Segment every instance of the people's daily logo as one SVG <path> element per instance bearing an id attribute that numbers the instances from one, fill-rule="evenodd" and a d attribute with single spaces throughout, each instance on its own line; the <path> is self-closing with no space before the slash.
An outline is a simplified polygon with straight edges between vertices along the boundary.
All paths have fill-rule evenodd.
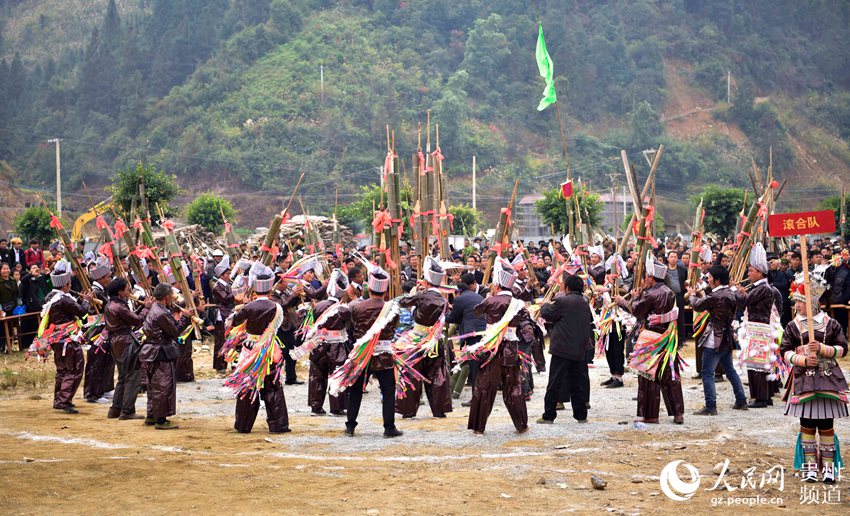
<path id="1" fill-rule="evenodd" d="M 660 476 L 660 488 L 665 495 L 672 500 L 677 501 L 686 501 L 693 497 L 700 485 L 701 479 L 697 468 L 692 465 L 681 460 L 677 460 L 669 463 L 662 469 Z M 690 481 L 685 481 L 680 478 L 677 470 L 680 464 L 685 468 L 690 475 Z"/>

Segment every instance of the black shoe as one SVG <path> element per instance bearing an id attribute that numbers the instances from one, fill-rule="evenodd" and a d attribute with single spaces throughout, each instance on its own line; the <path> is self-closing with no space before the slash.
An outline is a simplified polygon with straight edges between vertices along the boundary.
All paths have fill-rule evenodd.
<path id="1" fill-rule="evenodd" d="M 285 381 L 285 385 L 302 385 L 306 382 L 295 379 L 297 380 L 289 381 Z"/>
<path id="2" fill-rule="evenodd" d="M 585 405 L 586 410 L 590 410 L 591 409 L 591 405 L 590 402 L 586 402 Z"/>
<path id="3" fill-rule="evenodd" d="M 612 377 L 607 380 L 603 382 L 600 383 L 600 386 L 607 386 L 613 383 L 616 380 Z"/>
<path id="4" fill-rule="evenodd" d="M 743 402 L 739 403 L 735 403 L 732 407 L 732 409 L 739 410 L 749 410 L 749 408 L 746 402 Z"/>
<path id="5" fill-rule="evenodd" d="M 432 415 L 434 416 L 432 417 L 437 418 L 445 418 L 447 417 L 445 413 L 436 413 Z"/>
<path id="6" fill-rule="evenodd" d="M 718 413 L 716 409 L 711 409 L 707 407 L 703 407 L 703 408 L 697 411 L 693 412 L 694 415 L 707 416 L 714 416 L 718 415 Z"/>
<path id="7" fill-rule="evenodd" d="M 773 402 L 772 398 L 771 398 L 767 400 L 767 405 L 769 406 L 773 406 Z"/>
<path id="8" fill-rule="evenodd" d="M 79 412 L 77 409 L 72 406 L 68 406 L 61 409 L 67 414 L 78 414 Z"/>
<path id="9" fill-rule="evenodd" d="M 415 415 L 411 414 L 405 414 L 401 416 L 403 417 L 401 418 L 406 419 L 411 419 L 415 417 Z"/>
<path id="10" fill-rule="evenodd" d="M 723 375 L 722 374 L 720 375 L 715 375 L 715 381 L 716 383 L 720 383 L 725 382 L 725 379 Z"/>
<path id="11" fill-rule="evenodd" d="M 466 402 L 462 402 L 461 405 L 463 407 L 470 407 L 472 403 L 470 402 L 472 401 L 464 401 Z"/>
<path id="12" fill-rule="evenodd" d="M 391 438 L 398 437 L 403 435 L 403 432 L 394 427 L 389 429 L 385 429 L 384 434 L 383 434 L 385 438 Z"/>
<path id="13" fill-rule="evenodd" d="M 612 389 L 615 388 L 619 388 L 624 387 L 624 382 L 623 384 L 622 380 L 617 379 L 613 379 L 613 382 L 609 384 L 606 388 Z"/>
<path id="14" fill-rule="evenodd" d="M 763 401 L 753 400 L 748 405 L 749 408 L 765 408 L 769 405 L 767 401 Z"/>
<path id="15" fill-rule="evenodd" d="M 312 409 L 311 411 L 311 415 L 314 416 L 319 416 L 326 415 L 327 413 L 323 408 L 319 408 L 317 409 Z"/>
<path id="16" fill-rule="evenodd" d="M 145 417 L 139 414 L 132 413 L 134 414 L 122 414 L 117 418 L 120 420 L 136 420 L 145 419 Z"/>
<path id="17" fill-rule="evenodd" d="M 144 425 L 148 426 L 152 426 L 156 424 L 156 420 L 155 418 L 147 417 L 144 420 Z"/>
<path id="18" fill-rule="evenodd" d="M 344 410 L 340 410 L 334 411 L 336 410 L 332 410 L 329 412 L 331 416 L 335 416 L 337 417 L 346 415 L 346 411 Z"/>
<path id="19" fill-rule="evenodd" d="M 291 429 L 288 427 L 281 428 L 283 429 L 273 431 L 271 430 L 268 432 L 271 434 L 280 434 L 287 433 L 291 432 Z"/>

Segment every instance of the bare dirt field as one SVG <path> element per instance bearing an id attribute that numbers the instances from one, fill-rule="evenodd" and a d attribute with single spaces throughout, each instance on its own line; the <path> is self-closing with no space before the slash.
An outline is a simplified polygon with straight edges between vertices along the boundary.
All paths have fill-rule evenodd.
<path id="1" fill-rule="evenodd" d="M 268 435 L 262 409 L 252 435 L 236 434 L 232 429 L 233 401 L 209 369 L 209 352 L 195 354 L 198 382 L 178 385 L 178 431 L 157 431 L 136 421 L 106 420 L 107 406 L 77 401 L 81 414 L 72 416 L 51 409 L 52 363 L 44 367 L 7 355 L 4 390 L 0 391 L 0 508 L 3 514 L 82 514 L 174 512 L 180 513 L 283 514 L 539 514 L 607 512 L 617 514 L 711 513 L 745 509 L 740 503 L 754 504 L 747 512 L 783 511 L 789 513 L 847 514 L 850 496 L 846 479 L 830 490 L 822 484 L 802 485 L 791 470 L 797 421 L 782 415 L 781 406 L 743 412 L 730 410 L 733 399 L 729 382 L 719 384 L 719 417 L 692 417 L 691 412 L 702 406 L 702 388 L 686 370 L 684 385 L 687 414 L 683 427 L 662 416 L 662 424 L 643 429 L 633 426 L 637 377 L 627 372 L 625 388 L 611 390 L 597 386 L 608 374 L 604 360 L 597 360 L 591 372 L 592 388 L 589 424 L 576 424 L 567 406 L 552 426 L 533 424 L 542 412 L 546 375 L 535 375 L 537 390 L 528 406 L 531 430 L 518 436 L 499 398 L 483 438 L 466 431 L 468 409 L 457 404 L 447 419 L 433 419 L 426 404 L 416 419 L 396 421 L 406 435 L 393 441 L 382 438 L 377 385 L 364 398 L 357 438 L 344 437 L 342 418 L 311 417 L 306 402 L 306 386 L 285 386 L 293 433 Z M 679 459 L 699 470 L 699 486 L 691 499 L 673 502 L 662 490 L 659 477 L 665 465 Z M 760 481 L 772 466 L 785 466 L 784 484 L 767 476 L 763 486 Z M 850 450 L 850 432 L 844 420 L 835 425 L 845 450 Z M 720 480 L 713 467 L 728 458 L 729 469 Z M 594 474 L 608 482 L 604 490 L 594 489 L 590 481 Z M 684 463 L 676 470 L 683 483 L 692 482 Z M 141 396 L 136 406 L 143 414 L 145 398 Z M 11 376 L 17 376 L 17 387 L 9 388 Z M 472 393 L 467 388 L 460 401 L 468 400 Z"/>

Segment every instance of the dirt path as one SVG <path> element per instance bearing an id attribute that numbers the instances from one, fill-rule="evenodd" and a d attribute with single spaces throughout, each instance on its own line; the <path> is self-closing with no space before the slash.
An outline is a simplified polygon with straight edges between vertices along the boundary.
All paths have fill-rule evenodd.
<path id="1" fill-rule="evenodd" d="M 159 432 L 133 421 L 106 420 L 106 406 L 77 402 L 82 414 L 73 417 L 50 409 L 50 388 L 7 392 L 0 401 L 0 507 L 1 513 L 149 513 L 154 508 L 182 512 L 227 513 L 454 514 L 542 514 L 607 511 L 615 514 L 713 512 L 713 497 L 764 496 L 767 500 L 755 510 L 766 512 L 781 506 L 792 514 L 813 509 L 800 504 L 800 482 L 787 472 L 782 490 L 776 485 L 727 491 L 707 491 L 718 480 L 711 468 L 728 457 L 732 468 L 725 478 L 731 485 L 740 487 L 744 468 L 755 467 L 756 480 L 774 464 L 791 465 L 794 423 L 777 408 L 741 413 L 721 409 L 731 394 L 728 382 L 720 385 L 721 416 L 707 419 L 689 415 L 701 403 L 701 390 L 693 379 L 684 381 L 688 414 L 684 427 L 668 420 L 643 431 L 632 426 L 636 378 L 627 376 L 625 389 L 606 390 L 596 386 L 607 370 L 599 361 L 593 370 L 591 423 L 579 425 L 564 411 L 553 426 L 533 425 L 529 434 L 517 435 L 499 399 L 484 437 L 473 436 L 465 429 L 468 409 L 457 406 L 445 421 L 431 418 L 427 406 L 421 407 L 418 419 L 398 421 L 406 436 L 395 440 L 382 439 L 376 386 L 365 397 L 358 438 L 344 438 L 341 418 L 308 416 L 305 386 L 287 387 L 292 434 L 268 435 L 262 409 L 253 433 L 245 436 L 231 431 L 233 403 L 214 378 L 179 386 L 178 431 Z M 685 502 L 670 501 L 661 491 L 659 478 L 662 468 L 673 459 L 693 464 L 703 475 L 696 496 Z M 541 413 L 544 375 L 536 375 L 538 392 L 528 406 L 532 423 Z M 846 491 L 840 505 L 817 505 L 819 514 L 847 514 Z M 591 474 L 608 481 L 605 491 L 591 488 Z M 683 465 L 678 471 L 682 480 L 689 480 Z"/>

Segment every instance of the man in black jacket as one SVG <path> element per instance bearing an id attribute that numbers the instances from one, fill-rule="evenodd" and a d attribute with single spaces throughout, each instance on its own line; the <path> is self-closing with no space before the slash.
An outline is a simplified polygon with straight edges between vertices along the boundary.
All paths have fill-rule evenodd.
<path id="1" fill-rule="evenodd" d="M 575 275 L 565 277 L 564 282 L 565 294 L 542 306 L 540 314 L 546 321 L 553 324 L 549 350 L 552 357 L 550 365 L 549 379 L 544 400 L 544 414 L 536 423 L 541 424 L 551 424 L 556 417 L 556 405 L 563 392 L 568 389 L 574 417 L 580 423 L 587 422 L 587 412 L 586 403 L 589 398 L 589 380 L 586 353 L 592 346 L 592 331 L 593 317 L 588 303 L 583 294 L 584 284 L 581 278 Z"/>
<path id="2" fill-rule="evenodd" d="M 707 311 L 709 315 L 708 325 L 701 335 L 697 344 L 702 350 L 702 379 L 706 406 L 693 414 L 697 415 L 717 415 L 716 404 L 715 373 L 718 362 L 722 365 L 733 388 L 736 400 L 733 408 L 739 410 L 748 410 L 746 396 L 740 379 L 734 367 L 732 357 L 735 341 L 732 325 L 737 311 L 737 296 L 729 287 L 729 271 L 717 264 L 708 271 L 708 284 L 712 292 L 706 296 L 697 296 L 694 287 L 688 289 L 689 302 L 695 311 Z"/>
<path id="3" fill-rule="evenodd" d="M 477 293 L 478 287 L 474 273 L 468 272 L 461 275 L 461 282 L 458 286 L 460 293 L 453 301 L 451 310 L 446 318 L 446 324 L 458 324 L 457 335 L 463 335 L 486 330 L 486 321 L 484 317 L 475 313 L 474 308 L 483 301 L 483 297 Z M 453 398 L 458 399 L 468 375 L 470 385 L 474 385 L 480 365 L 478 361 L 474 360 L 469 362 L 469 371 L 466 376 L 461 372 L 453 381 Z M 480 335 L 461 339 L 461 346 L 466 347 L 480 342 Z"/>

